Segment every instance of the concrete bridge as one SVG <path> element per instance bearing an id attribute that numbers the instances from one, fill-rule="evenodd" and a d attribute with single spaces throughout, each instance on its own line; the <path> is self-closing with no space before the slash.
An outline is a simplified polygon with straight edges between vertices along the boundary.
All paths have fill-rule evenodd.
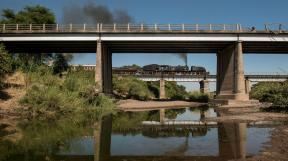
<path id="1" fill-rule="evenodd" d="M 48 24 L 37 25 L 31 24 L 26 25 L 18 24 L 2 24 L 0 28 L 0 42 L 5 44 L 8 50 L 13 53 L 89 53 L 96 52 L 96 74 L 95 79 L 99 84 L 104 93 L 112 93 L 112 53 L 212 53 L 217 54 L 217 84 L 216 91 L 217 95 L 216 100 L 222 102 L 226 100 L 233 101 L 249 101 L 249 97 L 245 87 L 245 82 L 243 62 L 243 54 L 256 53 L 262 54 L 269 53 L 288 53 L 288 32 L 280 29 L 276 31 L 272 31 L 268 29 L 261 30 L 249 29 L 241 26 L 240 24 L 230 25 L 223 24 L 219 25 L 210 24 L 206 25 L 192 24 L 170 24 L 162 25 L 156 24 L 152 25 L 138 24 L 121 24 L 103 24 L 91 25 L 83 24 L 79 25 L 69 24 L 70 25 Z"/>

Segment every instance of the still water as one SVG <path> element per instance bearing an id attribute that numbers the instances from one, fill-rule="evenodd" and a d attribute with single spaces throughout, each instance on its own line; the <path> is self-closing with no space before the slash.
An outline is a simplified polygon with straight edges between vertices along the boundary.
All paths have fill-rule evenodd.
<path id="1" fill-rule="evenodd" d="M 1 160 L 54 160 L 58 161 L 63 160 L 79 160 L 83 161 L 87 160 L 102 161 L 154 161 L 166 161 L 189 160 L 193 161 L 210 160 L 225 160 L 245 158 L 250 157 L 260 152 L 263 147 L 268 140 L 273 127 L 269 126 L 258 126 L 248 123 L 221 123 L 203 124 L 202 120 L 206 117 L 215 117 L 217 116 L 213 109 L 205 107 L 203 108 L 186 108 L 175 110 L 135 112 L 120 112 L 114 115 L 105 116 L 91 127 L 88 126 L 84 127 L 80 125 L 75 127 L 63 120 L 57 124 L 33 122 L 28 124 L 17 126 L 23 129 L 18 139 L 11 139 L 4 138 L 5 134 L 1 130 L 5 128 L 0 126 L 0 161 Z M 167 122 L 173 122 L 173 124 L 167 124 Z"/>

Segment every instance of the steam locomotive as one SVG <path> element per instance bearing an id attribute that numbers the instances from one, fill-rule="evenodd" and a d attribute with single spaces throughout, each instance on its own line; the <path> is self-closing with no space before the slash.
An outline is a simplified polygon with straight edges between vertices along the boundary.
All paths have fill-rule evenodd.
<path id="1" fill-rule="evenodd" d="M 205 75 L 209 74 L 204 67 L 198 66 L 191 66 L 190 68 L 187 66 L 179 66 L 181 65 L 176 66 L 164 65 L 152 64 L 148 64 L 150 65 L 146 65 L 141 68 L 136 68 L 132 66 L 128 66 L 116 68 L 113 68 L 113 72 L 119 74 L 160 74 L 158 73 L 165 74 L 173 74 L 192 75 Z"/>

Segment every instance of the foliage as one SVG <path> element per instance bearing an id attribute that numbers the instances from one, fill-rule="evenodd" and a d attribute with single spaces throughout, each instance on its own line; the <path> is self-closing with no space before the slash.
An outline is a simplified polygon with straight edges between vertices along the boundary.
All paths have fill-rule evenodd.
<path id="1" fill-rule="evenodd" d="M 6 74 L 11 72 L 12 70 L 12 58 L 10 54 L 5 50 L 5 46 L 2 44 L 0 44 L 0 82 L 1 82 L 5 75 Z"/>
<path id="2" fill-rule="evenodd" d="M 165 83 L 166 97 L 173 99 L 180 100 L 185 100 L 187 96 L 187 93 L 184 86 L 183 85 L 179 85 L 175 82 L 168 82 L 166 81 Z"/>
<path id="3" fill-rule="evenodd" d="M 59 74 L 65 71 L 67 71 L 69 66 L 68 67 L 68 63 L 64 55 L 62 54 L 56 54 L 55 59 L 54 57 L 53 68 L 53 74 Z"/>
<path id="4" fill-rule="evenodd" d="M 106 96 L 100 94 L 95 91 L 95 84 L 93 80 L 94 76 L 93 73 L 77 71 L 69 71 L 65 78 L 60 78 L 52 74 L 52 69 L 46 66 L 41 66 L 35 71 L 28 74 L 29 80 L 30 81 L 26 95 L 20 100 L 21 104 L 28 108 L 22 112 L 25 116 L 32 116 L 33 118 L 50 119 L 57 119 L 63 116 L 72 116 L 76 114 L 81 113 L 86 114 L 95 119 L 99 118 L 102 114 L 106 113 L 113 112 L 115 105 L 113 101 Z M 94 115 L 90 115 L 91 112 Z"/>
<path id="5" fill-rule="evenodd" d="M 137 69 L 142 69 L 142 67 L 136 64 L 131 64 L 133 65 L 128 65 L 122 66 L 122 68 L 126 68 Z"/>
<path id="6" fill-rule="evenodd" d="M 251 98 L 256 99 L 262 102 L 269 102 L 274 104 L 272 105 L 280 109 L 283 108 L 287 110 L 288 106 L 288 81 L 284 81 L 286 82 L 264 82 L 258 83 L 254 85 L 253 86 L 250 94 Z"/>
<path id="7" fill-rule="evenodd" d="M 0 21 L 0 23 L 7 24 L 55 24 L 56 22 L 56 18 L 53 12 L 52 12 L 47 8 L 43 6 L 37 5 L 33 6 L 27 6 L 23 9 L 18 12 L 14 12 L 13 10 L 9 9 L 3 9 L 2 14 L 2 18 Z M 37 54 L 26 53 L 22 53 L 20 54 L 14 54 L 15 59 L 17 59 L 18 65 L 19 66 L 20 66 L 25 70 L 23 71 L 27 71 L 27 66 L 30 66 L 30 64 L 38 64 L 38 65 L 43 63 L 43 61 L 46 61 L 52 57 L 52 54 L 37 53 Z"/>
<path id="8" fill-rule="evenodd" d="M 136 79 L 138 78 L 132 77 L 113 77 L 113 88 L 115 92 L 115 94 L 122 97 L 135 99 L 142 100 L 147 100 L 153 98 L 153 94 L 149 91 L 147 84 L 143 81 Z"/>
<path id="9" fill-rule="evenodd" d="M 194 92 L 189 93 L 189 99 L 190 101 L 201 102 L 205 103 L 209 101 L 209 95 L 204 93 L 202 93 L 198 91 L 194 91 Z"/>
<path id="10" fill-rule="evenodd" d="M 56 19 L 54 13 L 53 13 L 47 8 L 43 6 L 37 5 L 35 6 L 27 6 L 22 10 L 16 13 L 13 10 L 9 9 L 5 9 L 2 11 L 2 15 L 3 19 L 0 22 L 0 23 L 13 24 L 17 24 L 15 23 L 22 24 L 54 24 L 56 23 Z"/>
<path id="11" fill-rule="evenodd" d="M 166 97 L 171 99 L 180 100 L 185 100 L 187 96 L 187 93 L 184 86 L 180 85 L 179 85 L 175 82 L 170 82 L 166 81 L 165 83 L 165 87 Z M 147 82 L 148 87 L 151 92 L 157 97 L 159 97 L 159 82 Z"/>

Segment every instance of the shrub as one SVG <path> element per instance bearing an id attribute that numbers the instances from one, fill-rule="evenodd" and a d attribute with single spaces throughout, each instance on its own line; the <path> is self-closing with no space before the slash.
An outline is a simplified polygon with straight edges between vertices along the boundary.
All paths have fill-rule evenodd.
<path id="1" fill-rule="evenodd" d="M 288 108 L 288 81 L 284 82 L 270 82 L 260 83 L 256 84 L 252 87 L 250 95 L 252 99 L 257 99 L 262 102 L 268 102 L 273 103 L 273 106 L 279 108 Z"/>
<path id="2" fill-rule="evenodd" d="M 209 96 L 210 95 L 206 94 L 196 91 L 193 92 L 189 94 L 189 100 L 191 101 L 200 102 L 204 102 L 205 103 L 209 101 Z"/>

